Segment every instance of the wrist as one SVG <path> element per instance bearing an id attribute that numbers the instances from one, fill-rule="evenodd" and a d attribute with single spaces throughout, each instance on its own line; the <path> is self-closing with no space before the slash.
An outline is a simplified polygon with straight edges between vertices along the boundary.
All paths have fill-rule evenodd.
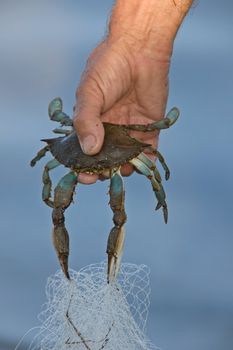
<path id="1" fill-rule="evenodd" d="M 122 40 L 126 40 L 135 50 L 140 50 L 144 48 L 154 54 L 158 51 L 165 51 L 166 55 L 171 55 L 173 44 L 177 31 L 185 16 L 192 2 L 191 0 L 117 0 L 116 4 L 113 10 L 109 25 L 109 38 L 113 41 L 123 38 Z"/>

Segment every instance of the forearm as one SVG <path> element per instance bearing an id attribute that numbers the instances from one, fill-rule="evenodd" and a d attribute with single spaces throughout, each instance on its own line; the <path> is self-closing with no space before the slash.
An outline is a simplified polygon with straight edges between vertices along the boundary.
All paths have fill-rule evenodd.
<path id="1" fill-rule="evenodd" d="M 117 39 L 121 36 L 126 36 L 130 40 L 135 41 L 135 45 L 137 45 L 140 50 L 140 45 L 147 45 L 147 48 L 153 51 L 157 48 L 165 47 L 168 49 L 172 50 L 173 41 L 180 26 L 193 1 L 191 0 L 117 0 L 112 12 L 109 25 L 109 35 L 112 40 Z"/>

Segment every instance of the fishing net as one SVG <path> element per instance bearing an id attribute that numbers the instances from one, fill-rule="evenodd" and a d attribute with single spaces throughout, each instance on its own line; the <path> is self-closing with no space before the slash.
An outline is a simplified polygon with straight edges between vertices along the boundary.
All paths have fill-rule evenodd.
<path id="1" fill-rule="evenodd" d="M 148 313 L 150 289 L 149 284 L 149 270 L 147 266 L 126 263 L 122 265 L 116 282 L 107 285 L 106 276 L 106 272 L 107 268 L 106 263 L 102 263 L 89 265 L 78 272 L 70 270 L 71 281 L 67 281 L 62 272 L 57 273 L 48 279 L 46 290 L 47 301 L 39 317 L 41 324 L 40 330 L 29 347 L 30 350 L 56 350 L 79 349 L 100 350 L 104 349 L 109 350 L 140 350 L 144 349 L 148 350 L 157 349 L 147 338 L 145 334 L 145 329 Z"/>

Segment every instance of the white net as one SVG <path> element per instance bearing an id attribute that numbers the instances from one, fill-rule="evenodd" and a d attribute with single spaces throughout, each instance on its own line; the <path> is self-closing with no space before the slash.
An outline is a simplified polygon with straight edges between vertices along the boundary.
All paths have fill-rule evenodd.
<path id="1" fill-rule="evenodd" d="M 159 349 L 152 345 L 148 340 L 144 332 L 148 313 L 150 289 L 149 284 L 149 269 L 146 265 L 122 264 L 117 281 L 111 284 L 107 284 L 106 277 L 106 263 L 91 264 L 77 272 L 70 270 L 71 282 L 64 277 L 62 272 L 57 273 L 48 279 L 46 290 L 47 301 L 39 317 L 42 324 L 39 332 L 30 345 L 29 350 L 56 350 L 79 349 L 100 350 L 104 349 L 109 350 L 145 350 Z"/>

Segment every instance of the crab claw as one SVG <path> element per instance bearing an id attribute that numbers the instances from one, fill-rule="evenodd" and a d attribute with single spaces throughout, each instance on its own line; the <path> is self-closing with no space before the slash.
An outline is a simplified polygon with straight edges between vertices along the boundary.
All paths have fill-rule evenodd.
<path id="1" fill-rule="evenodd" d="M 77 176 L 74 172 L 70 172 L 63 177 L 59 182 L 56 187 L 54 191 L 54 207 L 52 215 L 52 218 L 54 226 L 52 235 L 53 239 L 53 244 L 57 254 L 62 270 L 67 278 L 70 279 L 68 271 L 69 244 L 69 237 L 68 232 L 65 226 L 65 220 L 64 213 L 65 209 L 69 206 L 72 201 L 75 188 L 77 181 Z"/>
<path id="2" fill-rule="evenodd" d="M 120 266 L 122 256 L 123 252 L 125 233 L 124 227 L 118 228 L 119 227 L 114 227 L 111 231 L 109 235 L 108 242 L 108 247 L 107 251 L 108 255 L 108 269 L 107 273 L 108 277 L 108 283 L 110 283 L 116 279 Z"/>
<path id="3" fill-rule="evenodd" d="M 113 221 L 115 226 L 112 229 L 109 235 L 107 244 L 108 264 L 108 283 L 114 281 L 116 277 L 119 270 L 124 243 L 125 234 L 124 229 L 124 225 L 127 219 L 124 206 L 124 198 L 125 196 L 123 180 L 120 174 L 120 169 L 112 174 L 111 178 L 109 194 L 110 194 L 110 205 L 113 212 Z"/>
<path id="4" fill-rule="evenodd" d="M 69 246 L 69 238 L 68 233 L 65 227 L 63 226 L 56 226 L 58 227 L 54 227 L 52 234 L 53 244 L 57 254 L 61 267 L 63 272 L 67 278 L 67 279 L 71 279 L 70 278 L 68 270 L 68 266 Z"/>

